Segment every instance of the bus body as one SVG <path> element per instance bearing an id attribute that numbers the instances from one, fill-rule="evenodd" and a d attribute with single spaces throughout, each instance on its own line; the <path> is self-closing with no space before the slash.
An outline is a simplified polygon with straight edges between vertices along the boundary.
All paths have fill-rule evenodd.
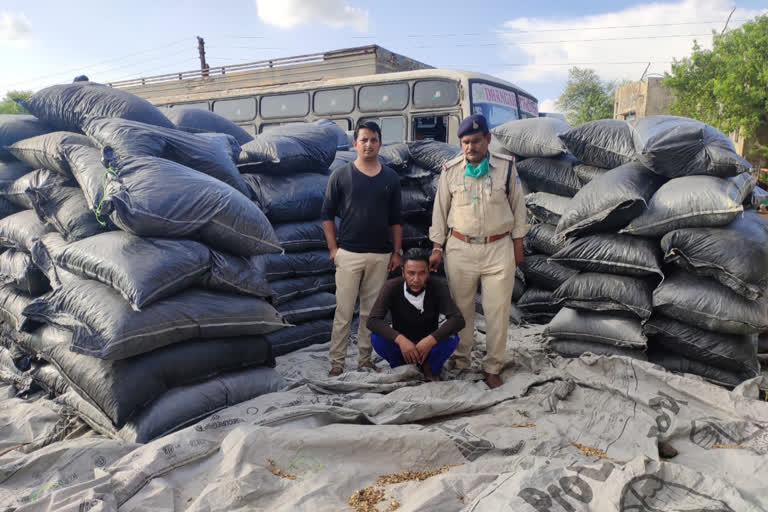
<path id="1" fill-rule="evenodd" d="M 384 143 L 430 139 L 458 144 L 457 130 L 460 120 L 473 113 L 483 113 L 492 127 L 511 120 L 538 116 L 538 103 L 535 97 L 513 84 L 486 74 L 433 68 L 375 46 L 319 54 L 325 58 L 313 68 L 303 64 L 280 64 L 277 60 L 271 61 L 272 66 L 265 69 L 258 62 L 255 71 L 239 71 L 250 76 L 238 76 L 231 66 L 194 72 L 204 76 L 188 77 L 183 73 L 151 77 L 109 84 L 146 98 L 155 105 L 170 108 L 201 108 L 210 110 L 231 120 L 253 134 L 260 133 L 272 126 L 288 123 L 330 119 L 347 131 L 363 120 L 376 120 L 382 128 L 382 138 Z M 364 61 L 358 52 L 372 49 L 376 57 Z M 342 60 L 351 52 L 356 60 Z M 403 68 L 415 70 L 396 71 Z"/>

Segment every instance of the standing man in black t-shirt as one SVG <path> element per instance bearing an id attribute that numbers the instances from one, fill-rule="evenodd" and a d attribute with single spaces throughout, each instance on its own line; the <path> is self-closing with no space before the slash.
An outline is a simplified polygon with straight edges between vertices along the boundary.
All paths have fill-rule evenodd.
<path id="1" fill-rule="evenodd" d="M 356 300 L 360 298 L 358 338 L 359 359 L 358 368 L 378 369 L 371 360 L 372 350 L 367 322 L 370 311 L 390 271 L 400 267 L 402 260 L 401 192 L 398 174 L 378 161 L 378 155 L 381 144 L 381 130 L 375 122 L 363 122 L 354 131 L 354 145 L 358 155 L 355 161 L 335 170 L 329 180 L 322 208 L 323 229 L 329 250 L 329 257 L 336 267 L 336 305 L 330 350 L 331 369 L 328 377 L 339 376 L 344 370 L 350 328 Z M 341 218 L 338 246 L 334 220 L 336 216 Z"/>

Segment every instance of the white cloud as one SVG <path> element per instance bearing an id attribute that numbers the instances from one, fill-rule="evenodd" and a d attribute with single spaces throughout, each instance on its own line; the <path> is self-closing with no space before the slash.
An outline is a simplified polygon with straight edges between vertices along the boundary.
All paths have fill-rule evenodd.
<path id="1" fill-rule="evenodd" d="M 291 28 L 304 23 L 322 24 L 335 28 L 351 27 L 360 32 L 368 31 L 369 17 L 368 11 L 351 6 L 344 0 L 255 0 L 259 18 L 265 23 L 282 28 Z"/>
<path id="2" fill-rule="evenodd" d="M 504 44 L 504 58 L 511 63 L 526 63 L 503 75 L 513 81 L 535 82 L 545 80 L 559 80 L 565 78 L 571 65 L 595 69 L 602 78 L 608 80 L 638 80 L 649 61 L 648 74 L 661 73 L 670 69 L 669 61 L 690 55 L 694 38 L 703 48 L 711 48 L 711 29 L 721 31 L 728 16 L 735 5 L 734 0 L 683 0 L 676 2 L 636 5 L 619 11 L 564 19 L 540 18 L 515 18 L 504 23 L 503 31 L 499 36 Z M 736 8 L 728 27 L 735 28 L 762 11 Z M 602 41 L 577 42 L 586 39 L 610 39 Z M 526 44 L 524 43 L 550 41 L 544 44 Z M 623 27 L 598 30 L 599 27 Z M 629 64 L 608 64 L 627 61 Z"/>
<path id="3" fill-rule="evenodd" d="M 556 113 L 560 113 L 560 111 L 556 105 L 556 99 L 549 98 L 539 101 L 539 112 Z"/>
<path id="4" fill-rule="evenodd" d="M 21 46 L 25 44 L 31 32 L 31 25 L 24 14 L 2 11 L 0 14 L 0 44 L 9 44 L 15 46 Z"/>

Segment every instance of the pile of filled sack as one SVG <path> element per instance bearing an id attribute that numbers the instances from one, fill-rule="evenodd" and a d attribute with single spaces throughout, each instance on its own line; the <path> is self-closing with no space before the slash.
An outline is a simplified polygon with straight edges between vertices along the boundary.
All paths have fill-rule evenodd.
<path id="1" fill-rule="evenodd" d="M 517 304 L 526 320 L 548 322 L 545 333 L 551 349 L 569 358 L 588 353 L 646 358 L 671 370 L 695 374 L 730 387 L 759 374 L 757 334 L 768 331 L 768 220 L 753 210 L 766 199 L 766 192 L 757 187 L 749 164 L 736 153 L 730 140 L 715 128 L 690 118 L 657 116 L 632 121 L 598 120 L 572 128 L 562 121 L 550 118 L 514 121 L 493 129 L 496 146 L 521 157 L 517 169 L 529 192 L 525 199 L 533 225 L 525 240 L 526 261 L 523 267 L 528 287 Z"/>

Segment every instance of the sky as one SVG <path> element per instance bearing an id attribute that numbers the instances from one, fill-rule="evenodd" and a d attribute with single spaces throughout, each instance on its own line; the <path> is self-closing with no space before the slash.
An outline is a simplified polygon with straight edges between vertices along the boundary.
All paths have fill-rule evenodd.
<path id="1" fill-rule="evenodd" d="M 66 2 L 47 0 L 0 0 L 0 98 L 9 90 L 24 89 L 36 90 L 52 84 L 69 82 L 77 75 L 86 74 L 94 81 L 102 82 L 199 69 L 196 35 L 205 38 L 208 64 L 213 67 L 374 44 L 437 67 L 484 72 L 517 84 L 540 99 L 540 111 L 557 111 L 554 102 L 565 87 L 570 66 L 593 68 L 605 80 L 637 80 L 646 74 L 662 74 L 670 69 L 671 60 L 689 56 L 694 40 L 706 48 L 711 47 L 711 30 L 722 31 L 733 8 L 729 30 L 768 10 L 765 0 L 691 0 L 648 2 L 623 0 L 514 2 L 510 0 L 377 1 L 347 0 L 193 0 L 180 1 L 136 0 L 121 3 L 113 0 L 71 0 Z"/>

